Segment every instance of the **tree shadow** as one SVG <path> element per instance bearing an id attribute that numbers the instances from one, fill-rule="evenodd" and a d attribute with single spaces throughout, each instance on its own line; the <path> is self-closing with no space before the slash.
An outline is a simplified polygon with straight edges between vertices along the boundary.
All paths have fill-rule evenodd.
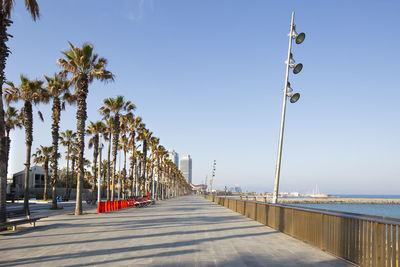
<path id="1" fill-rule="evenodd" d="M 47 256 L 29 257 L 22 258 L 14 260 L 6 260 L 4 261 L 0 260 L 0 264 L 6 265 L 7 266 L 21 264 L 27 264 L 44 263 L 50 261 L 61 260 L 66 258 L 70 259 L 79 258 L 83 258 L 91 256 L 95 256 L 108 255 L 128 252 L 147 251 L 153 249 L 166 249 L 191 246 L 206 242 L 213 242 L 219 240 L 233 239 L 238 238 L 249 237 L 264 236 L 275 232 L 263 232 L 261 233 L 254 233 L 246 234 L 230 235 L 218 237 L 209 237 L 201 239 L 195 239 L 182 241 L 161 243 L 149 245 L 144 245 L 138 244 L 134 246 L 128 247 L 95 250 L 78 252 L 74 253 L 67 253 Z M 65 242 L 60 245 L 68 245 L 93 242 L 97 242 L 120 241 L 127 239 L 131 239 L 136 236 L 127 236 L 125 237 L 120 237 L 111 239 L 109 238 L 93 240 Z M 28 246 L 30 248 L 36 246 Z"/>

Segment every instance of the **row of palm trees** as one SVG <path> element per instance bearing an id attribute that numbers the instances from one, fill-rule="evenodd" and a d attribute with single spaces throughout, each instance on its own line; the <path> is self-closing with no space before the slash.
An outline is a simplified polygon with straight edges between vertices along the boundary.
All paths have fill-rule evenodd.
<path id="1" fill-rule="evenodd" d="M 77 104 L 77 129 L 76 133 L 69 130 L 61 134 L 61 143 L 67 147 L 67 165 L 69 161 L 69 154 L 73 148 L 77 153 L 77 180 L 76 215 L 82 214 L 82 186 L 85 175 L 84 162 L 85 134 L 94 136 L 89 140 L 89 147 L 93 147 L 93 192 L 95 188 L 95 180 L 97 176 L 97 160 L 101 135 L 109 141 L 108 160 L 107 172 L 107 199 L 114 200 L 115 184 L 117 178 L 119 185 L 124 184 L 128 176 L 126 165 L 127 154 L 130 153 L 131 162 L 129 175 L 132 186 L 136 184 L 142 194 L 150 190 L 154 197 L 156 188 L 153 173 L 155 172 L 160 180 L 163 161 L 167 154 L 165 148 L 159 144 L 159 138 L 153 137 L 151 131 L 146 128 L 140 117 L 135 117 L 133 112 L 136 108 L 132 102 L 126 101 L 123 96 L 111 97 L 105 99 L 102 106 L 99 110 L 103 117 L 103 121 L 91 122 L 86 128 L 86 99 L 90 83 L 96 79 L 103 81 L 114 80 L 114 75 L 105 68 L 107 61 L 93 52 L 93 46 L 86 43 L 79 47 L 70 44 L 70 50 L 61 53 L 66 57 L 58 59 L 58 63 L 62 70 L 52 77 L 44 76 L 47 83 L 37 79 L 31 80 L 21 74 L 19 86 L 9 81 L 5 83 L 9 86 L 4 89 L 4 98 L 7 104 L 23 102 L 22 108 L 17 112 L 14 107 L 9 106 L 10 111 L 14 111 L 14 117 L 7 118 L 11 129 L 23 125 L 25 132 L 26 152 L 24 197 L 24 209 L 29 216 L 29 174 L 33 136 L 33 105 L 52 102 L 52 147 L 42 147 L 33 155 L 36 163 L 43 162 L 46 173 L 50 161 L 53 208 L 57 208 L 56 193 L 55 185 L 57 180 L 59 155 L 58 150 L 60 136 L 59 128 L 61 113 L 66 104 Z M 120 149 L 124 154 L 124 166 L 122 174 L 118 175 L 116 170 L 117 154 Z M 189 189 L 182 175 L 178 175 L 173 179 L 187 189 Z M 138 145 L 142 146 L 142 152 L 137 151 Z M 69 90 L 74 85 L 74 94 Z M 43 115 L 39 112 L 39 116 L 43 121 Z M 120 199 L 121 189 L 117 191 Z M 148 151 L 152 157 L 147 158 Z M 163 181 L 165 185 L 172 182 Z M 112 149 L 112 160 L 109 158 Z M 47 172 L 45 179 L 47 183 Z M 134 193 L 133 188 L 130 193 Z"/>
<path id="2" fill-rule="evenodd" d="M 8 157 L 10 140 L 8 135 L 6 135 L 6 128 L 11 129 L 6 127 L 5 117 L 6 113 L 4 109 L 2 94 L 0 96 L 0 222 L 6 222 L 6 197 L 7 177 Z M 5 70 L 7 58 L 11 52 L 6 43 L 12 36 L 7 31 L 12 23 L 11 16 L 11 12 L 15 3 L 14 0 L 0 0 L 0 95 L 3 91 L 3 85 L 5 81 Z M 34 21 L 39 18 L 39 7 L 36 0 L 25 1 L 26 9 L 30 14 Z"/>
<path id="3" fill-rule="evenodd" d="M 125 102 L 123 96 L 118 96 L 115 98 L 108 98 L 104 100 L 100 111 L 104 116 L 101 121 L 92 122 L 88 125 L 86 133 L 91 136 L 88 144 L 89 148 L 93 148 L 93 153 L 91 181 L 93 193 L 96 185 L 96 179 L 99 175 L 97 165 L 102 141 L 108 142 L 108 148 L 107 159 L 103 160 L 103 165 L 100 176 L 107 177 L 102 186 L 106 189 L 106 194 L 107 200 L 115 200 L 116 179 L 121 186 L 117 187 L 118 199 L 123 198 L 128 195 L 144 195 L 148 192 L 152 194 L 152 197 L 163 198 L 171 196 L 175 196 L 181 193 L 189 191 L 190 187 L 177 167 L 168 157 L 168 151 L 159 143 L 160 139 L 152 136 L 152 133 L 142 121 L 142 117 L 135 117 L 131 111 L 135 108 L 129 100 Z M 117 171 L 117 153 L 123 153 L 123 170 Z M 72 152 L 77 144 L 72 140 Z M 127 166 L 129 163 L 129 171 Z"/>
<path id="4" fill-rule="evenodd" d="M 132 103 L 121 101 L 121 97 L 106 99 L 102 108 L 103 122 L 90 124 L 86 129 L 87 111 L 86 100 L 90 83 L 96 79 L 105 82 L 114 80 L 114 75 L 106 69 L 107 60 L 93 52 L 93 46 L 89 44 L 83 44 L 81 48 L 70 44 L 70 49 L 63 52 L 63 58 L 58 59 L 57 63 L 61 67 L 61 71 L 50 77 L 45 76 L 45 81 L 37 80 L 30 80 L 21 74 L 21 81 L 19 85 L 6 81 L 4 72 L 10 51 L 6 43 L 12 36 L 6 32 L 12 23 L 11 12 L 15 3 L 11 0 L 0 0 L 0 87 L 0 152 L 0 222 L 6 221 L 6 201 L 7 171 L 10 147 L 10 130 L 23 127 L 25 131 L 26 152 L 24 197 L 24 209 L 29 216 L 29 190 L 28 175 L 30 167 L 33 136 L 33 104 L 52 102 L 52 124 L 51 128 L 52 144 L 49 148 L 41 146 L 34 155 L 35 163 L 50 164 L 53 208 L 57 208 L 55 184 L 58 178 L 58 160 L 60 156 L 58 150 L 59 142 L 67 148 L 67 173 L 69 169 L 69 156 L 72 150 L 76 156 L 72 160 L 72 172 L 77 174 L 77 194 L 75 214 L 82 214 L 82 185 L 85 174 L 84 165 L 85 134 L 94 135 L 88 145 L 94 148 L 93 177 L 97 177 L 96 166 L 98 151 L 98 145 L 101 141 L 100 134 L 104 132 L 104 138 L 110 142 L 112 137 L 113 158 L 112 165 L 107 164 L 107 199 L 114 199 L 114 193 L 116 173 L 116 160 L 118 149 L 122 150 L 125 158 L 122 179 L 123 183 L 127 176 L 126 168 L 127 154 L 130 150 L 130 172 L 129 177 L 134 177 L 135 181 L 132 185 L 131 194 L 135 184 L 141 191 L 152 190 L 153 195 L 159 186 L 163 190 L 173 190 L 175 196 L 179 190 L 188 190 L 188 186 L 185 182 L 181 173 L 169 162 L 164 157 L 165 152 L 158 143 L 160 139 L 152 138 L 152 133 L 144 125 L 139 117 L 134 117 L 132 111 L 136 108 Z M 77 128 L 76 133 L 70 130 L 60 133 L 59 128 L 61 117 L 61 113 L 66 104 L 77 103 Z M 36 0 L 25 1 L 26 8 L 35 22 L 39 17 L 39 6 Z M 150 181 L 154 172 L 159 176 L 156 189 L 153 177 L 151 189 L 149 188 Z M 19 111 L 9 104 L 23 101 L 23 106 Z M 107 163 L 111 162 L 110 157 L 111 145 L 109 145 Z M 4 111 L 3 96 L 9 108 Z M 137 151 L 140 142 L 142 147 L 142 152 Z M 152 152 L 151 157 L 147 158 L 148 151 Z M 74 87 L 74 93 L 70 92 L 70 87 Z M 39 116 L 43 121 L 43 115 L 39 111 Z M 102 124 L 107 125 L 105 132 Z M 111 187 L 108 183 L 111 176 Z M 8 85 L 4 90 L 3 84 Z M 168 178 L 162 176 L 168 174 Z"/>

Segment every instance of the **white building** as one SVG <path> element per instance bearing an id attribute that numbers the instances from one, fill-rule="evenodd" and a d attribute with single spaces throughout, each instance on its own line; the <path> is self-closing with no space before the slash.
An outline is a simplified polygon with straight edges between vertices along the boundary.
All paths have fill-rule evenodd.
<path id="1" fill-rule="evenodd" d="M 183 155 L 183 156 L 180 161 L 180 169 L 187 182 L 190 184 L 192 183 L 192 160 L 190 157 L 190 155 Z"/>
<path id="2" fill-rule="evenodd" d="M 172 150 L 169 150 L 168 153 L 168 157 L 178 168 L 179 170 L 179 155 L 176 151 Z"/>
<path id="3" fill-rule="evenodd" d="M 39 166 L 33 166 L 30 168 L 29 175 L 29 188 L 43 188 L 44 186 L 44 170 Z M 21 171 L 13 174 L 13 181 L 14 183 L 17 188 L 24 188 L 25 180 L 25 170 Z M 49 170 L 48 179 L 48 185 L 50 182 L 50 172 Z"/>

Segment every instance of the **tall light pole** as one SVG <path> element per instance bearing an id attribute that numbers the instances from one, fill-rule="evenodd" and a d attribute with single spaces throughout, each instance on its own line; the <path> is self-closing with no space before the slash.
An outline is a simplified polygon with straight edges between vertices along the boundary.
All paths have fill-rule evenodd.
<path id="1" fill-rule="evenodd" d="M 289 69 L 293 67 L 293 73 L 296 74 L 302 70 L 303 64 L 294 64 L 295 62 L 293 56 L 291 52 L 292 44 L 293 39 L 295 39 L 297 45 L 303 42 L 305 38 L 305 34 L 303 33 L 297 34 L 295 30 L 294 17 L 294 12 L 292 12 L 291 25 L 290 24 L 289 42 L 288 51 L 286 65 L 286 73 L 284 86 L 283 93 L 283 101 L 281 119 L 280 133 L 278 147 L 278 151 L 276 167 L 275 178 L 275 183 L 273 195 L 272 203 L 276 204 L 278 199 L 278 194 L 280 174 L 283 139 L 285 119 L 286 107 L 287 98 L 290 97 L 290 102 L 295 104 L 300 97 L 299 93 L 292 94 L 292 89 L 289 82 Z"/>
<path id="2" fill-rule="evenodd" d="M 213 165 L 212 173 L 212 177 L 210 181 L 210 185 L 211 189 L 210 187 L 211 191 L 211 194 L 213 194 L 212 189 L 213 184 L 215 175 L 216 167 L 216 160 L 214 160 Z"/>
<path id="3" fill-rule="evenodd" d="M 104 146 L 101 139 L 102 139 L 102 135 L 100 133 L 99 136 L 99 156 L 98 179 L 98 193 L 97 202 L 100 203 L 101 201 L 101 170 L 102 152 L 103 146 Z"/>

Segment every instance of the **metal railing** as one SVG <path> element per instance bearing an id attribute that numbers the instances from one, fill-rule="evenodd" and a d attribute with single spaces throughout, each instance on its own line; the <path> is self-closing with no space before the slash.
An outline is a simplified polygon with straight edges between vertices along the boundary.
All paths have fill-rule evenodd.
<path id="1" fill-rule="evenodd" d="M 207 199 L 282 232 L 319 248 L 324 251 L 328 252 L 359 265 L 364 266 L 375 266 L 379 267 L 383 266 L 400 267 L 400 219 L 387 218 L 376 216 L 370 216 L 359 214 L 290 206 L 286 205 L 276 205 L 260 202 L 228 198 L 213 196 L 206 196 Z"/>

